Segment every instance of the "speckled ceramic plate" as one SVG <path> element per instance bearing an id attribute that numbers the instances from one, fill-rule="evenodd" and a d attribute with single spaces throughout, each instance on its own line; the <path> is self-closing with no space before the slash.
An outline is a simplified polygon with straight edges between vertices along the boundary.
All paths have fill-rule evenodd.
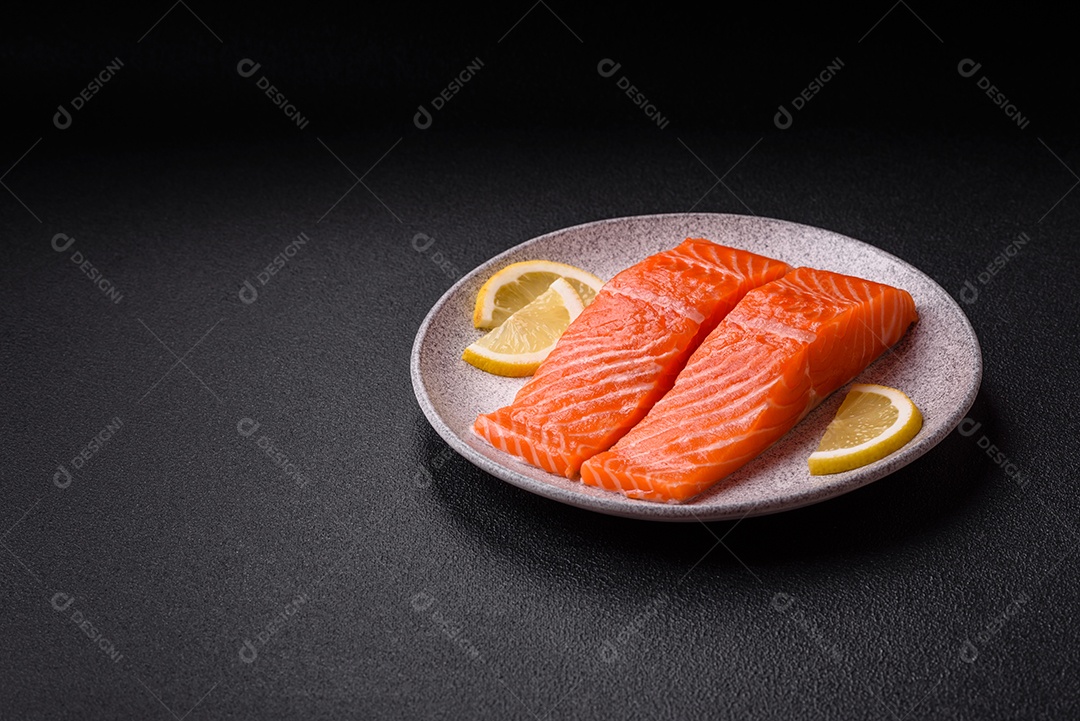
<path id="1" fill-rule="evenodd" d="M 420 406 L 435 430 L 458 452 L 480 468 L 520 488 L 578 507 L 621 516 L 667 521 L 718 520 L 773 513 L 816 503 L 859 488 L 908 464 L 934 447 L 961 421 L 973 402 L 981 380 L 982 364 L 979 343 L 964 313 L 946 291 L 920 270 L 868 244 L 826 230 L 778 220 L 723 214 L 671 214 L 609 219 L 560 230 L 529 240 L 487 261 L 458 281 L 432 308 L 417 333 L 411 357 L 411 377 Z M 914 298 L 921 318 L 901 341 L 855 380 L 902 388 L 923 412 L 925 424 L 914 440 L 888 458 L 846 473 L 811 477 L 806 463 L 846 393 L 846 386 L 833 394 L 786 436 L 746 466 L 688 504 L 671 505 L 634 500 L 544 472 L 494 448 L 470 431 L 476 416 L 508 404 L 526 380 L 502 378 L 482 372 L 460 360 L 463 349 L 481 335 L 471 324 L 472 307 L 480 286 L 493 272 L 515 261 L 546 259 L 574 264 L 607 279 L 649 255 L 676 246 L 687 237 L 701 237 L 785 261 L 793 267 L 808 266 L 857 276 L 906 289 Z"/>

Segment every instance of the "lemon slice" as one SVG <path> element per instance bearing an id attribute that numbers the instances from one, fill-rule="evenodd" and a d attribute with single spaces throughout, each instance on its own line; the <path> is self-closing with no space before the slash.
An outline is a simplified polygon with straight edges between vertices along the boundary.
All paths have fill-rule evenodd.
<path id="1" fill-rule="evenodd" d="M 574 288 L 567 279 L 559 278 L 527 305 L 511 315 L 500 325 L 466 348 L 462 359 L 481 369 L 497 375 L 516 377 L 531 375 L 548 355 L 571 322 L 583 311 L 584 305 Z"/>
<path id="2" fill-rule="evenodd" d="M 817 450 L 809 456 L 809 471 L 811 475 L 833 474 L 854 469 L 881 459 L 902 447 L 914 437 L 922 427 L 922 415 L 916 406 L 903 392 L 886 386 L 867 384 L 856 384 L 851 389 L 827 428 Z"/>
<path id="3" fill-rule="evenodd" d="M 474 327 L 488 329 L 497 327 L 511 315 L 521 309 L 545 291 L 559 277 L 565 278 L 577 293 L 584 305 L 588 305 L 604 283 L 600 278 L 577 267 L 552 261 L 536 260 L 515 263 L 502 269 L 489 278 L 479 290 L 474 309 Z"/>

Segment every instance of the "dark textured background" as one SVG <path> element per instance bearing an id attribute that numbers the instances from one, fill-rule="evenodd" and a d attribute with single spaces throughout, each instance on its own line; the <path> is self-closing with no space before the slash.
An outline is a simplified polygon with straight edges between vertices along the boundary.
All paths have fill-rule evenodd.
<path id="1" fill-rule="evenodd" d="M 929 7 L 881 4 L 841 16 L 745 8 L 715 18 L 672 6 L 641 15 L 620 5 L 585 13 L 551 3 L 489 10 L 229 10 L 189 3 L 131 12 L 10 11 L 0 54 L 8 87 L 0 196 L 5 259 L 0 297 L 4 459 L 0 481 L 0 718 L 703 718 L 1072 719 L 1078 712 L 1076 418 L 1075 349 L 1078 330 L 1075 77 L 1067 19 L 1032 7 L 944 17 Z M 413 397 L 407 363 L 417 325 L 453 279 L 496 253 L 541 233 L 598 218 L 693 209 L 774 217 L 824 227 L 874 244 L 920 267 L 956 297 L 968 280 L 981 291 L 965 308 L 983 344 L 986 377 L 970 418 L 981 425 L 970 437 L 955 433 L 920 461 L 867 488 L 816 507 L 737 523 L 660 525 L 599 516 L 531 496 L 469 467 L 430 430 Z M 251 57 L 311 122 L 300 131 L 235 67 Z M 671 122 L 655 128 L 595 65 L 610 56 Z M 476 56 L 485 66 L 422 132 L 411 117 Z M 836 56 L 845 66 L 782 132 L 771 118 Z M 116 56 L 125 67 L 60 131 L 51 117 Z M 302 231 L 310 239 L 249 305 L 236 294 Z M 1031 121 L 1020 130 L 975 85 L 985 73 Z M 112 304 L 69 258 L 78 249 L 123 295 Z M 81 470 L 70 461 L 113 417 L 123 426 Z M 266 435 L 310 482 L 298 488 L 255 443 Z M 986 285 L 977 276 L 1021 232 L 1031 239 Z M 70 619 L 76 611 L 122 655 L 114 662 Z M 967 56 L 984 63 L 979 76 L 963 79 L 955 68 Z M 59 464 L 75 472 L 65 489 L 51 482 Z M 58 232 L 76 239 L 64 254 L 50 247 Z M 242 417 L 262 424 L 251 438 L 236 432 Z M 427 253 L 412 249 L 416 232 L 436 239 Z M 978 444 L 998 446 L 1008 462 L 988 458 Z M 240 659 L 247 640 L 258 653 L 251 664 Z"/>

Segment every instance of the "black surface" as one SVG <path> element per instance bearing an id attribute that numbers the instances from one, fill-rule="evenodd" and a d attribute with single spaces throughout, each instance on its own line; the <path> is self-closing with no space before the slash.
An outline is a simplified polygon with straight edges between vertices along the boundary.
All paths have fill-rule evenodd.
<path id="1" fill-rule="evenodd" d="M 239 10 L 231 17 L 179 4 L 139 43 L 154 17 L 53 25 L 19 18 L 4 30 L 17 127 L 6 136 L 0 206 L 6 248 L 0 345 L 5 403 L 0 543 L 0 718 L 43 718 L 1007 718 L 1068 719 L 1077 716 L 1077 481 L 1075 350 L 1078 331 L 1077 156 L 1070 109 L 1077 79 L 1061 71 L 1063 22 L 1027 8 L 1021 17 L 940 18 L 902 3 L 854 18 L 788 17 L 771 36 L 768 9 L 740 11 L 723 42 L 701 42 L 694 31 L 708 21 L 674 9 L 661 18 L 536 6 L 478 20 L 479 12 L 371 14 L 362 22 L 312 10 L 302 21 Z M 969 280 L 980 296 L 964 306 L 983 345 L 985 374 L 968 437 L 956 432 L 918 462 L 862 490 L 812 508 L 734 523 L 663 525 L 600 516 L 532 496 L 482 473 L 451 452 L 427 424 L 413 397 L 407 362 L 418 323 L 455 277 L 506 248 L 547 231 L 600 218 L 693 209 L 774 217 L 827 228 L 874 244 L 920 267 L 957 298 Z M 254 57 L 312 121 L 298 130 L 234 66 Z M 846 65 L 784 132 L 771 123 L 773 114 L 836 56 Z M 975 56 L 1031 121 L 1020 129 L 955 66 Z M 672 121 L 660 130 L 595 67 L 612 57 Z M 114 56 L 126 65 L 62 131 L 51 115 Z M 412 115 L 475 56 L 486 65 L 423 132 Z M 77 250 L 123 294 L 115 304 L 70 260 Z M 120 430 L 79 470 L 71 460 L 115 417 Z M 308 240 L 264 287 L 256 276 L 302 232 Z M 1029 241 L 984 285 L 978 275 L 1023 232 Z M 267 437 L 308 481 L 302 487 L 258 447 Z M 77 611 L 117 650 L 115 662 L 71 619 Z M 293 611 L 264 644 L 257 635 L 290 607 Z M 260 292 L 250 305 L 237 296 L 246 279 Z M 74 474 L 65 489 L 53 483 L 60 463 Z M 417 232 L 436 239 L 423 254 L 411 245 Z M 59 232 L 76 239 L 62 254 L 51 247 Z M 261 424 L 250 437 L 237 432 L 245 417 Z"/>

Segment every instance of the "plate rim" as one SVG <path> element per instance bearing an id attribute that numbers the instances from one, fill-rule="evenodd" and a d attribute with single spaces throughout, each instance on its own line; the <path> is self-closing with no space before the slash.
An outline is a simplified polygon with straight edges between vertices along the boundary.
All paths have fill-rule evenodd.
<path id="1" fill-rule="evenodd" d="M 514 245 L 480 263 L 452 284 L 429 309 L 417 330 L 410 353 L 410 377 L 417 401 L 428 422 L 436 432 L 453 450 L 486 473 L 523 490 L 572 506 L 609 515 L 658 522 L 722 521 L 778 513 L 806 507 L 855 491 L 899 470 L 925 455 L 947 437 L 967 415 L 980 390 L 984 368 L 981 345 L 969 318 L 953 297 L 932 277 L 912 264 L 872 244 L 829 229 L 776 218 L 732 213 L 672 212 L 605 218 L 556 229 Z M 610 498 L 583 494 L 538 481 L 499 464 L 478 453 L 458 437 L 437 412 L 425 385 L 420 369 L 421 350 L 435 316 L 461 287 L 487 268 L 509 255 L 553 236 L 566 234 L 582 228 L 627 222 L 692 217 L 776 223 L 826 233 L 863 246 L 871 252 L 928 280 L 938 289 L 960 319 L 975 359 L 974 377 L 966 395 L 951 418 L 934 433 L 918 440 L 919 453 L 903 455 L 863 476 L 857 484 L 841 486 L 835 493 L 808 492 L 794 497 L 792 502 L 773 508 L 758 501 L 730 504 L 723 511 L 696 513 L 694 503 L 664 504 L 637 501 L 612 492 Z"/>

